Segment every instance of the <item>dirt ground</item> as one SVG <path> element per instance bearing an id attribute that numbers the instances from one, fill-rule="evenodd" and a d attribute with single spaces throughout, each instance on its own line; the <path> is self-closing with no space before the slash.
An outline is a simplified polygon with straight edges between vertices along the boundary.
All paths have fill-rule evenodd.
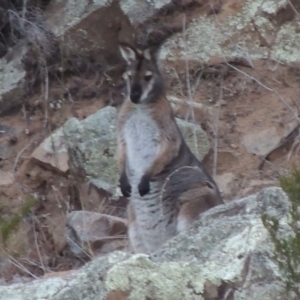
<path id="1" fill-rule="evenodd" d="M 13 231 L 0 250 L 0 278 L 7 283 L 22 281 L 26 277 L 41 276 L 49 272 L 66 270 L 77 267 L 83 263 L 84 259 L 73 257 L 68 250 L 64 234 L 66 214 L 71 208 L 82 209 L 82 199 L 74 187 L 79 181 L 70 174 L 62 174 L 50 169 L 31 159 L 30 155 L 43 140 L 72 116 L 81 120 L 112 102 L 107 93 L 102 93 L 100 88 L 101 76 L 96 74 L 79 76 L 72 74 L 64 79 L 64 84 L 54 81 L 50 83 L 49 93 L 48 120 L 45 120 L 45 107 L 42 93 L 37 91 L 30 97 L 22 109 L 10 113 L 2 117 L 0 123 L 0 179 L 6 185 L 0 185 L 0 213 L 2 219 L 9 220 L 23 208 L 32 198 L 36 199 L 30 210 Z M 267 60 L 254 62 L 254 68 L 243 65 L 232 65 L 213 63 L 201 70 L 190 68 L 189 79 L 193 88 L 199 82 L 193 98 L 193 102 L 203 104 L 205 109 L 195 109 L 193 118 L 187 114 L 187 106 L 183 105 L 177 109 L 177 115 L 202 125 L 210 137 L 212 148 L 210 153 L 204 160 L 208 169 L 213 172 L 216 158 L 216 177 L 226 201 L 231 201 L 251 194 L 267 186 L 279 185 L 279 177 L 300 167 L 299 150 L 300 141 L 299 132 L 295 131 L 300 104 L 300 67 L 280 65 Z M 98 193 L 98 206 L 90 209 L 125 217 L 126 199 L 115 202 Z M 184 100 L 187 100 L 186 75 L 180 66 L 175 66 L 179 79 L 167 78 L 170 94 Z M 260 165 L 264 158 L 261 153 L 277 140 L 284 139 L 290 132 L 292 136 L 269 156 L 262 167 Z M 262 151 L 257 150 L 263 144 L 267 145 Z M 14 176 L 7 176 L 8 171 Z M 248 151 L 252 147 L 255 151 Z"/>

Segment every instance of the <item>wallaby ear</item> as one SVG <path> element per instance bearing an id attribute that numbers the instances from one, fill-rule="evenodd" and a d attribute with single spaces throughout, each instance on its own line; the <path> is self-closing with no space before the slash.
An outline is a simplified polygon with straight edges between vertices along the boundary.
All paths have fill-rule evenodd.
<path id="1" fill-rule="evenodd" d="M 135 61 L 137 57 L 136 52 L 131 46 L 123 44 L 120 44 L 119 47 L 120 52 L 124 60 L 129 64 L 130 64 L 134 61 Z"/>
<path id="2" fill-rule="evenodd" d="M 143 55 L 147 60 L 151 60 L 152 56 L 151 50 L 152 49 L 148 48 L 147 49 L 143 51 Z"/>
<path id="3" fill-rule="evenodd" d="M 150 60 L 155 60 L 156 62 L 159 50 L 159 47 L 156 47 L 152 46 L 147 48 L 143 51 L 143 57 L 144 55 L 145 59 Z"/>

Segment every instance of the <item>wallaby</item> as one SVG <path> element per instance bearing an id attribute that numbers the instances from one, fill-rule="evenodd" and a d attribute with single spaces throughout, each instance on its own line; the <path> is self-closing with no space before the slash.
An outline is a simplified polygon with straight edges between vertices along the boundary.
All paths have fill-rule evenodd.
<path id="1" fill-rule="evenodd" d="M 215 182 L 189 148 L 184 140 L 174 117 L 172 108 L 165 96 L 164 87 L 162 76 L 158 68 L 155 49 L 141 50 L 127 44 L 119 44 L 120 51 L 127 64 L 127 70 L 124 74 L 129 94 L 121 106 L 118 113 L 117 136 L 118 141 L 117 154 L 120 176 L 120 187 L 123 195 L 129 197 L 128 214 L 128 232 L 130 243 L 134 252 L 150 253 L 160 248 L 164 242 L 186 228 L 201 213 L 216 205 L 223 204 L 222 198 Z"/>

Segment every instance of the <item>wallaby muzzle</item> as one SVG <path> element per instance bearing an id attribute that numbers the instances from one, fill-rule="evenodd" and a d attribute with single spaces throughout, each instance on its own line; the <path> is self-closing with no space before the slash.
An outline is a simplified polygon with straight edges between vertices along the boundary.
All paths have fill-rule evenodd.
<path id="1" fill-rule="evenodd" d="M 131 88 L 130 97 L 131 101 L 136 104 L 139 103 L 140 98 L 142 94 L 142 89 L 140 84 L 138 83 L 134 83 Z"/>

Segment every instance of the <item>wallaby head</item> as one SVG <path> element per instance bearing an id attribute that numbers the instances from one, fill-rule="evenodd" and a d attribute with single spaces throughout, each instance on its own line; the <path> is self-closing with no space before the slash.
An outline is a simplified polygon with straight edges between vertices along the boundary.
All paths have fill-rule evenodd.
<path id="1" fill-rule="evenodd" d="M 133 103 L 138 104 L 145 104 L 155 102 L 163 92 L 163 84 L 162 77 L 159 71 L 156 60 L 154 49 L 147 49 L 143 50 L 137 49 L 130 45 L 124 44 L 120 44 L 119 48 L 122 56 L 127 64 L 127 70 L 123 76 L 127 83 L 129 89 L 130 99 Z"/>

